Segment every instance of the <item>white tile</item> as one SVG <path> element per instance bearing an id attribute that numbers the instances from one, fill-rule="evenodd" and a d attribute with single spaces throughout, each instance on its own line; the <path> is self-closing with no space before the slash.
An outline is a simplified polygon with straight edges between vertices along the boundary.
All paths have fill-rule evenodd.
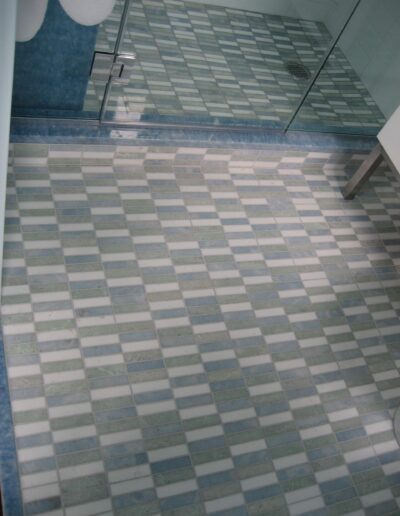
<path id="1" fill-rule="evenodd" d="M 62 481 L 67 480 L 75 479 L 81 477 L 87 476 L 104 473 L 104 466 L 102 461 L 93 462 L 84 464 L 80 464 L 76 466 L 71 466 L 59 469 L 60 478 Z"/>
<path id="2" fill-rule="evenodd" d="M 96 431 L 96 427 L 93 425 L 88 425 L 84 426 L 71 428 L 64 430 L 53 431 L 52 433 L 55 444 L 56 443 L 89 437 L 93 437 L 97 435 Z"/>
<path id="3" fill-rule="evenodd" d="M 211 389 L 208 383 L 196 385 L 174 388 L 173 391 L 175 399 L 184 398 L 190 396 L 194 396 L 203 394 L 207 394 L 211 393 Z"/>
<path id="4" fill-rule="evenodd" d="M 317 510 L 325 507 L 324 501 L 322 497 L 317 497 L 303 501 L 298 502 L 289 506 L 289 511 L 291 516 L 296 516 L 304 514 L 305 515 Z"/>
<path id="5" fill-rule="evenodd" d="M 188 492 L 194 491 L 198 491 L 196 480 L 192 479 L 168 485 L 159 487 L 156 488 L 158 498 L 162 498 L 172 496 L 174 496 Z"/>
<path id="6" fill-rule="evenodd" d="M 184 420 L 211 415 L 219 413 L 218 412 L 216 407 L 213 403 L 208 405 L 204 405 L 186 409 L 180 409 L 179 412 L 181 419 Z"/>
<path id="7" fill-rule="evenodd" d="M 46 499 L 46 498 L 55 497 L 60 495 L 60 487 L 58 483 L 54 483 L 52 484 L 48 484 L 44 486 L 37 486 L 27 489 L 22 489 L 22 496 L 24 503 L 28 503 Z"/>
<path id="8" fill-rule="evenodd" d="M 212 426 L 195 430 L 190 430 L 185 433 L 188 443 L 196 441 L 213 437 L 222 436 L 224 435 L 223 427 L 219 425 L 215 425 L 217 426 Z"/>
<path id="9" fill-rule="evenodd" d="M 231 422 L 240 421 L 256 417 L 256 413 L 255 409 L 251 407 L 252 408 L 248 408 L 240 410 L 235 410 L 231 412 L 227 412 L 220 414 L 220 415 L 222 422 L 226 424 Z"/>
<path id="10" fill-rule="evenodd" d="M 393 428 L 393 424 L 391 420 L 383 420 L 385 421 L 381 421 L 367 425 L 366 424 L 364 428 L 368 435 L 372 435 L 385 432 L 387 431 L 391 431 Z"/>
<path id="11" fill-rule="evenodd" d="M 225 331 L 227 330 L 226 326 L 224 322 L 220 322 L 218 323 L 212 323 L 199 325 L 195 325 L 192 327 L 195 334 L 203 334 L 217 332 L 221 331 Z"/>
<path id="12" fill-rule="evenodd" d="M 175 400 L 168 400 L 166 401 L 158 402 L 145 404 L 141 405 L 137 405 L 137 412 L 140 416 L 159 413 L 160 412 L 175 411 L 176 409 Z"/>
<path id="13" fill-rule="evenodd" d="M 275 473 L 270 473 L 252 477 L 248 478 L 240 481 L 242 489 L 245 491 L 278 483 L 278 479 Z"/>
<path id="14" fill-rule="evenodd" d="M 100 442 L 101 446 L 108 446 L 116 444 L 132 442 L 133 441 L 138 441 L 142 439 L 142 433 L 140 429 L 132 429 L 128 431 L 115 432 L 107 434 L 100 435 Z"/>
<path id="15" fill-rule="evenodd" d="M 67 349 L 67 350 L 44 352 L 40 354 L 40 359 L 42 363 L 48 363 L 62 361 L 72 360 L 81 358 L 81 353 L 80 349 Z"/>
<path id="16" fill-rule="evenodd" d="M 222 360 L 235 359 L 236 357 L 234 350 L 225 350 L 221 351 L 204 352 L 201 355 L 203 362 L 207 363 L 208 362 L 212 362 Z"/>
<path id="17" fill-rule="evenodd" d="M 237 456 L 248 453 L 265 450 L 267 448 L 266 444 L 264 440 L 260 439 L 261 440 L 257 440 L 245 443 L 230 446 L 232 456 Z"/>
<path id="18" fill-rule="evenodd" d="M 364 507 L 369 507 L 375 505 L 377 505 L 386 501 L 393 499 L 393 495 L 389 488 L 384 490 L 378 491 L 373 492 L 373 493 L 361 496 L 361 500 Z"/>
<path id="19" fill-rule="evenodd" d="M 42 422 L 37 422 L 25 424 L 17 424 L 14 426 L 14 430 L 16 437 L 24 437 L 41 433 L 44 433 L 50 431 L 50 425 L 48 421 L 40 421 Z"/>
<path id="20" fill-rule="evenodd" d="M 298 358 L 300 359 L 285 360 L 277 362 L 275 362 L 275 366 L 277 370 L 278 371 L 285 371 L 303 367 L 306 367 L 306 363 L 304 359 L 302 358 Z"/>
<path id="21" fill-rule="evenodd" d="M 277 470 L 289 468 L 296 465 L 308 463 L 308 461 L 307 457 L 305 453 L 299 453 L 297 454 L 289 455 L 289 456 L 276 459 L 273 460 L 274 465 Z"/>
<path id="22" fill-rule="evenodd" d="M 52 445 L 43 445 L 45 446 L 40 446 L 25 448 L 17 450 L 17 453 L 19 462 L 25 462 L 54 456 L 54 450 Z"/>
<path id="23" fill-rule="evenodd" d="M 22 489 L 36 488 L 38 486 L 47 486 L 45 485 L 58 482 L 58 477 L 56 469 L 51 471 L 47 471 L 42 473 L 37 473 L 26 475 L 22 475 L 20 479 Z"/>
<path id="24" fill-rule="evenodd" d="M 188 317 L 177 317 L 179 318 L 175 318 L 163 319 L 155 320 L 155 324 L 157 329 L 173 328 L 186 326 L 190 326 L 190 322 Z"/>
<path id="25" fill-rule="evenodd" d="M 126 468 L 108 472 L 108 478 L 110 483 L 119 482 L 127 480 L 150 476 L 151 474 L 150 466 L 147 464 L 143 464 L 143 465 Z"/>
<path id="26" fill-rule="evenodd" d="M 39 409 L 46 408 L 46 402 L 45 398 L 31 398 L 19 400 L 13 400 L 11 403 L 13 412 L 18 412 Z"/>
<path id="27" fill-rule="evenodd" d="M 145 477 L 132 479 L 122 482 L 117 483 L 113 483 L 110 488 L 112 496 L 116 496 L 135 492 L 140 491 L 146 489 L 150 489 L 154 487 L 154 483 L 151 476 Z"/>
<path id="28" fill-rule="evenodd" d="M 318 485 L 314 485 L 306 488 L 299 489 L 285 493 L 285 497 L 288 504 L 290 505 L 321 496 L 321 493 Z"/>
<path id="29" fill-rule="evenodd" d="M 122 385 L 120 386 L 103 388 L 101 389 L 95 389 L 91 390 L 91 397 L 94 402 L 100 400 L 126 396 L 132 396 L 131 390 L 129 385 Z"/>
<path id="30" fill-rule="evenodd" d="M 93 411 L 91 404 L 89 402 L 80 403 L 69 405 L 64 405 L 51 407 L 50 406 L 48 410 L 50 418 L 54 418 L 74 416 L 82 414 L 91 414 Z"/>
<path id="31" fill-rule="evenodd" d="M 359 416 L 358 412 L 356 408 L 348 408 L 350 409 L 345 409 L 329 413 L 328 416 L 330 422 L 335 422 L 342 421 L 348 419 L 355 418 Z"/>
<path id="32" fill-rule="evenodd" d="M 271 382 L 269 383 L 261 384 L 248 387 L 251 396 L 255 396 L 260 395 L 273 393 L 282 391 L 282 386 L 280 382 Z"/>
<path id="33" fill-rule="evenodd" d="M 80 380 L 85 380 L 85 371 L 82 369 L 76 369 L 78 370 L 66 371 L 61 371 L 57 373 L 43 374 L 43 380 L 45 385 L 47 385 L 66 382 L 70 382 Z"/>
<path id="34" fill-rule="evenodd" d="M 291 412 L 287 411 L 286 412 L 282 412 L 275 414 L 272 415 L 259 417 L 259 421 L 261 426 L 271 426 L 293 420 L 293 416 Z"/>
<path id="35" fill-rule="evenodd" d="M 97 501 L 71 507 L 65 509 L 65 516 L 96 516 L 101 514 L 107 511 L 112 511 L 111 500 L 107 498 Z"/>
<path id="36" fill-rule="evenodd" d="M 343 477 L 348 476 L 348 471 L 347 466 L 342 465 L 344 466 L 339 466 L 332 468 L 320 471 L 315 473 L 318 483 L 322 483 L 322 482 L 334 480 L 334 479 Z"/>
<path id="37" fill-rule="evenodd" d="M 225 510 L 232 509 L 230 508 L 238 507 L 245 504 L 244 498 L 242 494 L 231 495 L 226 497 L 220 498 L 210 501 L 205 502 L 206 511 L 209 513 Z"/>

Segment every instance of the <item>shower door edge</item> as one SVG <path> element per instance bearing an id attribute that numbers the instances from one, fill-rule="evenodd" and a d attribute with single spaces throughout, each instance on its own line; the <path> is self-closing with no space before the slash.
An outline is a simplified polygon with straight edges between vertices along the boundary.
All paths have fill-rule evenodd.
<path id="1" fill-rule="evenodd" d="M 129 15 L 129 11 L 131 4 L 132 0 L 125 0 L 123 11 L 119 27 L 117 36 L 114 47 L 114 59 L 118 54 L 120 45 L 123 39 L 128 20 Z M 111 92 L 112 84 L 112 77 L 109 77 L 103 97 L 98 118 L 97 120 L 101 123 L 103 123 L 106 112 L 107 107 Z"/>

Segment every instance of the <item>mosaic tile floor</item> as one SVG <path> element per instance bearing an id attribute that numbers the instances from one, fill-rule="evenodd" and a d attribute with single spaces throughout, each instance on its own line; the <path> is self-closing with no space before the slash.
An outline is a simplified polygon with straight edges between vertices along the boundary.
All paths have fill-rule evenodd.
<path id="1" fill-rule="evenodd" d="M 339 189 L 364 156 L 317 152 L 188 148 L 109 147 L 13 144 L 8 191 L 2 317 L 25 515 L 174 515 L 379 515 L 400 514 L 400 450 L 392 431 L 391 415 L 400 402 L 400 261 L 400 186 L 384 166 L 355 201 L 343 202 Z"/>
<path id="2" fill-rule="evenodd" d="M 109 105 L 108 116 L 112 118 L 137 120 L 145 116 L 151 120 L 155 115 L 181 117 L 188 121 L 195 117 L 210 121 L 218 119 L 285 124 L 300 99 L 307 81 L 296 79 L 288 73 L 285 63 L 293 60 L 302 63 L 312 72 L 316 69 L 330 42 L 331 36 L 323 23 L 285 17 L 273 16 L 247 11 L 174 0 L 134 0 L 132 4 L 127 31 L 121 51 L 136 51 L 137 61 L 128 86 L 114 85 Z M 311 94 L 308 102 L 299 115 L 298 122 L 322 126 L 354 127 L 378 129 L 384 124 L 384 117 L 340 49 L 336 49 Z M 112 52 L 120 18 L 120 10 L 116 10 L 113 16 L 100 26 L 97 49 Z M 103 96 L 105 87 L 90 82 L 85 109 L 97 111 L 99 101 Z"/>

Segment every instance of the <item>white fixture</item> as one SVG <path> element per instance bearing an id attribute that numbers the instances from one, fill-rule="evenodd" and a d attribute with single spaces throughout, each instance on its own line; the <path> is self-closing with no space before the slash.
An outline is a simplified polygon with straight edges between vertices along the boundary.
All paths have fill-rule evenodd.
<path id="1" fill-rule="evenodd" d="M 18 0 L 17 17 L 16 40 L 18 42 L 26 42 L 34 38 L 41 27 L 44 20 L 48 4 L 48 0 Z"/>
<path id="2" fill-rule="evenodd" d="M 59 0 L 66 13 L 76 22 L 82 25 L 89 26 L 100 24 L 102 22 L 110 15 L 117 0 Z"/>
<path id="3" fill-rule="evenodd" d="M 400 174 L 400 151 L 399 142 L 400 120 L 400 107 L 399 106 L 395 112 L 392 115 L 378 135 L 378 139 L 383 148 L 395 167 Z M 400 413 L 399 415 L 399 424 L 400 422 Z M 399 429 L 399 436 L 400 434 L 400 427 Z"/>

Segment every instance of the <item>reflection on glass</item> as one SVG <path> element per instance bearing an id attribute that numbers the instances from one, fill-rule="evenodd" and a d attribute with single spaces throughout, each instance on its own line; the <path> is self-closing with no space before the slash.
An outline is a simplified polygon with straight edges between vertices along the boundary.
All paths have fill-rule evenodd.
<path id="1" fill-rule="evenodd" d="M 13 96 L 13 116 L 73 117 L 98 118 L 100 108 L 109 74 L 95 81 L 89 77 L 91 70 L 94 52 L 104 46 L 104 27 L 116 27 L 114 33 L 108 35 L 107 50 L 113 50 L 122 10 L 121 6 L 122 0 L 118 1 L 106 22 L 100 25 L 87 26 L 73 20 L 57 0 L 50 0 L 43 3 L 36 0 L 29 0 L 33 11 L 28 14 L 34 22 L 38 17 L 37 30 L 30 30 L 30 20 L 24 19 L 25 9 L 19 9 L 21 34 L 16 45 Z M 114 3 L 107 0 L 107 5 L 102 1 L 109 10 Z M 86 13 L 86 21 L 91 17 Z M 96 11 L 97 17 L 100 11 Z M 103 14 L 108 12 L 103 10 Z"/>
<path id="2" fill-rule="evenodd" d="M 400 2 L 396 0 L 382 0 L 378 2 L 371 0 L 363 0 L 335 48 L 290 129 L 309 129 L 321 131 L 376 135 L 384 124 L 400 103 L 400 33 L 398 29 L 400 22 Z"/>
<path id="3" fill-rule="evenodd" d="M 136 51 L 137 61 L 128 86 L 113 85 L 106 115 L 108 120 L 128 120 L 209 123 L 236 125 L 259 125 L 282 128 L 300 99 L 309 79 L 317 68 L 335 33 L 339 31 L 356 2 L 355 0 L 210 0 L 206 1 L 132 0 L 129 20 L 120 52 Z M 327 27 L 327 21 L 336 20 Z"/>
<path id="4" fill-rule="evenodd" d="M 123 84 L 112 79 L 105 111 L 105 120 L 184 123 L 284 128 L 335 37 L 341 30 L 358 0 L 117 0 L 110 16 L 101 25 L 87 26 L 76 22 L 63 10 L 59 0 L 49 0 L 44 23 L 31 40 L 17 43 L 13 107 L 13 115 L 98 118 L 111 72 L 110 68 L 117 54 L 136 54 L 135 67 L 124 73 L 128 80 Z M 397 0 L 382 0 L 379 8 L 374 0 L 363 0 L 324 68 L 293 125 L 296 129 L 338 130 L 375 132 L 396 106 L 400 67 L 392 49 L 398 47 L 399 4 Z M 119 45 L 117 41 L 124 6 L 129 6 L 128 16 Z M 106 5 L 112 5 L 112 0 L 100 0 Z M 76 0 L 64 0 L 65 5 Z"/>

